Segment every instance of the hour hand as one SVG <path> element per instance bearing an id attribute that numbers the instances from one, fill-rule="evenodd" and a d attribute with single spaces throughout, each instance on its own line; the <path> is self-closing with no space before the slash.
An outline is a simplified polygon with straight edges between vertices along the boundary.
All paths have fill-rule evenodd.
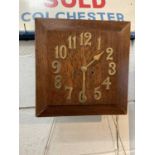
<path id="1" fill-rule="evenodd" d="M 100 61 L 99 60 L 104 52 L 104 51 L 94 56 L 92 61 L 86 65 L 86 69 L 87 68 L 91 65 L 96 61 Z"/>
<path id="2" fill-rule="evenodd" d="M 98 54 L 93 57 L 94 60 L 97 61 L 99 60 L 104 52 L 105 51 L 102 52 Z"/>

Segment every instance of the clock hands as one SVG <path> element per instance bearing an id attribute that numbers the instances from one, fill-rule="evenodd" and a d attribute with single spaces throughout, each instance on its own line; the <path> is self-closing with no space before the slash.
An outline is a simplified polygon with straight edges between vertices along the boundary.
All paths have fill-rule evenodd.
<path id="1" fill-rule="evenodd" d="M 86 94 L 85 96 L 86 84 L 86 75 L 87 67 L 83 66 L 82 65 L 81 70 L 83 75 L 82 88 L 82 92 L 81 90 L 79 98 L 81 102 L 85 102 L 87 99 Z"/>
<path id="2" fill-rule="evenodd" d="M 87 99 L 86 94 L 85 96 L 86 88 L 86 72 L 89 66 L 91 66 L 95 61 L 99 61 L 101 57 L 104 52 L 104 51 L 94 56 L 92 61 L 85 66 L 82 66 L 81 69 L 83 76 L 82 87 L 82 91 L 80 92 L 80 96 L 79 97 L 81 98 L 79 98 L 81 102 L 85 102 Z"/>
<path id="3" fill-rule="evenodd" d="M 92 65 L 95 61 L 99 61 L 101 57 L 104 52 L 104 51 L 94 56 L 92 61 L 86 65 L 86 69 L 87 68 Z"/>

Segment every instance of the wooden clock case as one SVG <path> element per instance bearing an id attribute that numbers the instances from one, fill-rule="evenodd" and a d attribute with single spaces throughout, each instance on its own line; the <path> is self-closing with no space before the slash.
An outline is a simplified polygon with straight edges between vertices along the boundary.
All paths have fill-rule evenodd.
<path id="1" fill-rule="evenodd" d="M 125 114 L 127 113 L 128 93 L 128 76 L 129 58 L 130 36 L 130 22 L 101 21 L 81 20 L 56 19 L 43 19 L 39 18 L 35 20 L 35 37 L 36 73 L 36 116 L 40 117 L 51 116 L 58 116 L 81 115 L 106 115 Z M 55 101 L 54 97 L 52 103 L 49 98 L 53 95 L 50 91 L 49 83 L 51 74 L 48 59 L 47 49 L 48 43 L 48 36 L 49 32 L 55 33 L 55 31 L 64 31 L 77 30 L 77 29 L 82 31 L 94 29 L 100 31 L 105 31 L 110 38 L 115 38 L 109 41 L 116 49 L 116 55 L 117 61 L 116 63 L 118 67 L 117 69 L 118 71 L 114 85 L 117 87 L 117 91 L 115 93 L 111 93 L 111 98 L 110 103 L 106 104 L 107 103 L 99 104 L 75 104 L 73 103 L 68 105 L 66 104 L 59 104 L 61 105 L 53 104 Z M 56 38 L 52 38 L 55 40 L 60 41 Z M 106 47 L 106 42 L 104 42 L 104 43 Z"/>

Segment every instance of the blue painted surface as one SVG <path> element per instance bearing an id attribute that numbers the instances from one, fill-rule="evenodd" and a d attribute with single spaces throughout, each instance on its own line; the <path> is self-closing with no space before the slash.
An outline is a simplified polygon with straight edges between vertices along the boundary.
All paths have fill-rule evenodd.
<path id="1" fill-rule="evenodd" d="M 19 40 L 34 40 L 35 38 L 35 32 L 33 31 L 29 31 L 23 32 L 25 31 L 20 31 L 19 34 Z M 133 40 L 135 39 L 135 32 L 131 32 L 130 39 Z"/>
<path id="2" fill-rule="evenodd" d="M 19 34 L 19 40 L 34 40 L 35 38 L 35 32 L 33 31 L 29 31 L 23 32 L 25 31 L 20 31 Z"/>

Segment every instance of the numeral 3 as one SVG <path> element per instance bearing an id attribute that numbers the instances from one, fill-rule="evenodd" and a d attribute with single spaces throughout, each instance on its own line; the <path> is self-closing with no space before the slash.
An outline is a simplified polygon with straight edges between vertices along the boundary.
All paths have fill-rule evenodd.
<path id="1" fill-rule="evenodd" d="M 116 63 L 112 62 L 110 62 L 109 65 L 109 70 L 108 71 L 109 75 L 114 75 L 116 72 Z"/>

